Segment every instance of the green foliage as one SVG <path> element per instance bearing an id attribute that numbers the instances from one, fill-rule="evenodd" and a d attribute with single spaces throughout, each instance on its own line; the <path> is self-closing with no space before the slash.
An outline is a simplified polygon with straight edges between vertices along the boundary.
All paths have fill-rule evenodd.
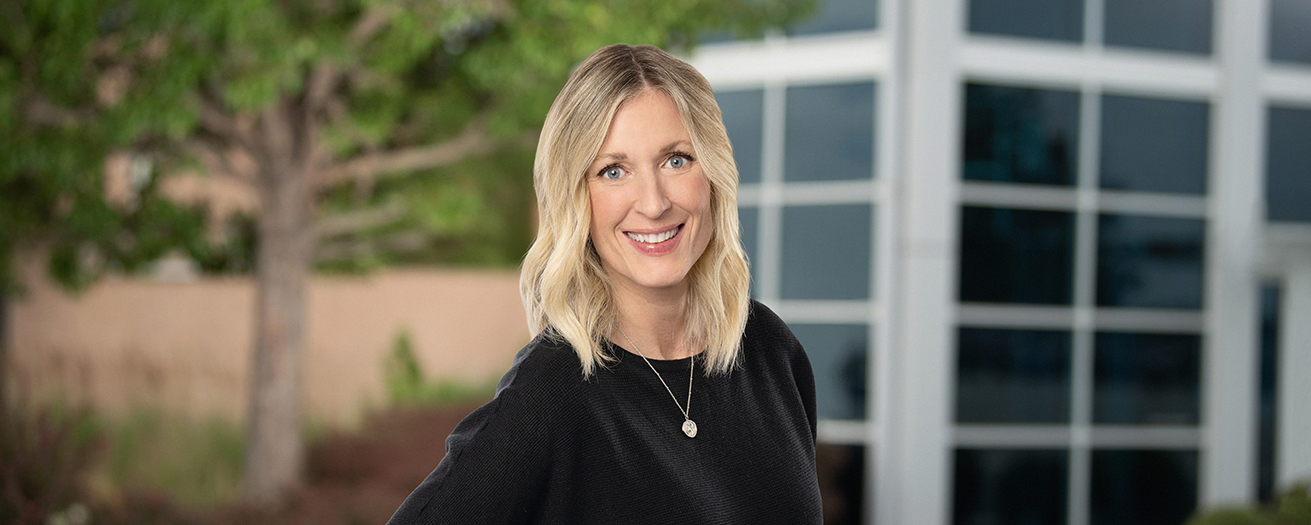
<path id="1" fill-rule="evenodd" d="M 165 494 L 169 500 L 188 507 L 202 507 L 233 501 L 238 497 L 245 447 L 243 434 L 235 423 L 220 419 L 197 420 L 192 417 L 165 413 L 155 409 L 138 409 L 124 419 L 109 424 L 110 447 L 103 466 L 103 474 L 113 486 L 125 491 Z"/>
<path id="2" fill-rule="evenodd" d="M 390 403 L 395 406 L 446 406 L 491 398 L 495 383 L 484 385 L 470 385 L 461 382 L 448 380 L 428 380 L 425 375 L 413 351 L 408 331 L 400 331 L 394 341 L 392 351 L 384 360 L 384 380 L 388 391 Z"/>
<path id="3" fill-rule="evenodd" d="M 1278 500 L 1268 505 L 1254 508 L 1224 508 L 1198 513 L 1188 521 L 1186 525 L 1311 525 L 1311 487 L 1306 483 L 1299 483 L 1282 494 Z"/>

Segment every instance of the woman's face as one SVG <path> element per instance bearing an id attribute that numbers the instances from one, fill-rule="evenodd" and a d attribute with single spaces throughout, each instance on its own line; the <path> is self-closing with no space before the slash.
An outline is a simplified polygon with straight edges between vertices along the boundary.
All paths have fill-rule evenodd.
<path id="1" fill-rule="evenodd" d="M 712 234 L 709 184 L 698 161 L 689 136 L 674 102 L 661 90 L 651 89 L 625 101 L 616 112 L 598 154 L 586 174 L 591 206 L 590 236 L 605 270 L 615 286 L 634 293 L 685 290 L 687 273 L 705 250 Z"/>

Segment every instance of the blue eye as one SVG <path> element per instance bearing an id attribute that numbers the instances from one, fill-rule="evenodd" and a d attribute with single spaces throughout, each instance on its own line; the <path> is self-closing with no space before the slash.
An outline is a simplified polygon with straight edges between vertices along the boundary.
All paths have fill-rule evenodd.
<path id="1" fill-rule="evenodd" d="M 603 169 L 599 175 L 602 179 L 615 180 L 624 176 L 624 170 L 616 166 L 610 166 Z"/>
<path id="2" fill-rule="evenodd" d="M 691 160 L 690 157 L 683 154 L 677 154 L 670 157 L 666 162 L 666 166 L 673 169 L 680 169 L 686 167 Z"/>

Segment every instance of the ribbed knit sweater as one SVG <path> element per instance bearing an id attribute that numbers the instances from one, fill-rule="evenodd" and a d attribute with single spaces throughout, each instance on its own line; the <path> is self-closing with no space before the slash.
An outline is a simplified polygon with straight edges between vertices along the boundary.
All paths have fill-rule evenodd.
<path id="1" fill-rule="evenodd" d="M 690 417 L 700 427 L 694 439 L 682 433 L 683 414 L 649 366 L 640 357 L 608 343 L 616 361 L 584 380 L 577 356 L 569 345 L 540 336 L 524 346 L 499 384 L 495 398 L 466 417 L 446 440 L 446 455 L 433 472 L 418 486 L 391 518 L 390 524 L 479 524 L 502 523 L 633 524 L 820 523 L 821 506 L 815 468 L 815 392 L 812 371 L 801 345 L 775 313 L 753 301 L 744 339 L 741 365 L 727 374 L 703 375 L 698 361 L 692 387 Z M 685 405 L 692 357 L 680 360 L 650 360 L 676 396 Z"/>

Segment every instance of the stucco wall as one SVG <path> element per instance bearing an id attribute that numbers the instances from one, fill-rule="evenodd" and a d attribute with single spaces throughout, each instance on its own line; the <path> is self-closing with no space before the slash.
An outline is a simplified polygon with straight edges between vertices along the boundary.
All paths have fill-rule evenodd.
<path id="1" fill-rule="evenodd" d="M 253 324 L 253 282 L 245 278 L 207 278 L 182 283 L 118 278 L 105 280 L 75 298 L 39 279 L 28 279 L 28 293 L 9 308 L 13 373 L 20 390 L 31 397 L 60 397 L 73 402 L 86 402 L 111 413 L 146 404 L 203 416 L 217 415 L 237 420 L 244 418 Z M 382 365 L 399 331 L 408 329 L 415 352 L 428 377 L 480 383 L 498 378 L 529 336 L 517 290 L 517 271 L 392 270 L 361 277 L 319 276 L 311 279 L 304 391 L 306 412 L 311 420 L 338 425 L 353 423 L 365 408 L 386 402 Z"/>

